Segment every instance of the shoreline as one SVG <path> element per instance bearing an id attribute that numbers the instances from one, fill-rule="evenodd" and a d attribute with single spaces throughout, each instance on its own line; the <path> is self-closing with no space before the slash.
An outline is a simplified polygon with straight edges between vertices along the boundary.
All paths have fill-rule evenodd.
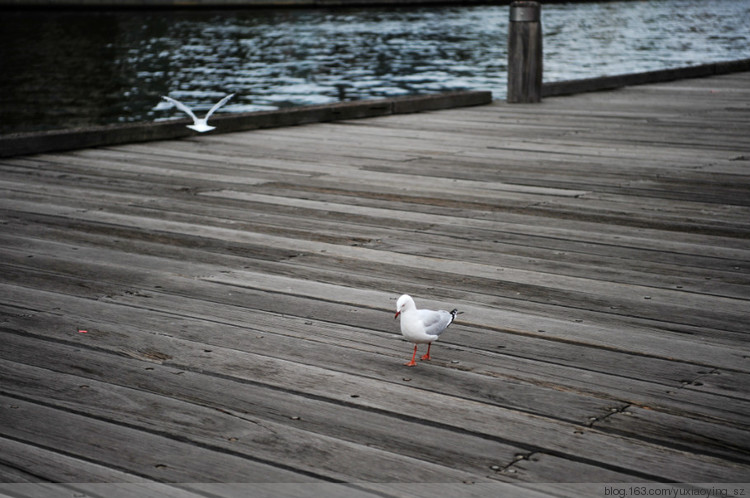
<path id="1" fill-rule="evenodd" d="M 314 106 L 301 106 L 269 111 L 216 115 L 211 120 L 211 124 L 218 127 L 212 134 L 300 125 L 305 124 L 418 112 L 468 106 L 488 104 L 492 102 L 492 94 L 488 91 L 461 91 L 436 94 L 356 101 Z M 14 134 L 0 135 L 0 158 L 46 152 L 68 150 L 99 146 L 182 138 L 199 135 L 185 127 L 193 121 L 186 118 L 143 123 L 117 124 Z"/>
<path id="2" fill-rule="evenodd" d="M 302 106 L 270 111 L 217 115 L 212 119 L 212 123 L 220 128 L 211 133 L 224 133 L 362 118 L 489 104 L 493 101 L 491 91 L 458 91 L 426 95 L 421 95 L 338 103 L 315 106 Z M 10 157 L 40 153 L 130 143 L 183 138 L 197 135 L 185 127 L 192 122 L 188 119 L 176 119 L 154 122 L 119 124 L 0 135 L 0 157 Z M 622 87 L 750 71 L 750 58 L 686 67 L 610 76 L 546 83 L 542 87 L 542 98 L 616 89 Z"/>

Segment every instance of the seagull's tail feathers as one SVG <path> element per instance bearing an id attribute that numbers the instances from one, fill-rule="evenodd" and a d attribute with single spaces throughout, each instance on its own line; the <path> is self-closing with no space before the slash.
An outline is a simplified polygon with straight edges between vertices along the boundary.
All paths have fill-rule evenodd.
<path id="1" fill-rule="evenodd" d="M 451 322 L 452 324 L 455 319 L 457 314 L 459 314 L 458 310 L 457 309 L 453 309 L 450 313 L 451 315 L 451 319 L 450 324 Z"/>

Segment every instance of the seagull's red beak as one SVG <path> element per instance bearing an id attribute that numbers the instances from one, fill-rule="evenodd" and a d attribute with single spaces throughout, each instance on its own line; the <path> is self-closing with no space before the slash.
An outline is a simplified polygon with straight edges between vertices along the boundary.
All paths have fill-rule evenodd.
<path id="1" fill-rule="evenodd" d="M 399 316 L 401 312 L 399 311 L 397 312 L 396 313 L 394 317 L 395 318 L 393 319 L 398 318 L 398 316 Z"/>

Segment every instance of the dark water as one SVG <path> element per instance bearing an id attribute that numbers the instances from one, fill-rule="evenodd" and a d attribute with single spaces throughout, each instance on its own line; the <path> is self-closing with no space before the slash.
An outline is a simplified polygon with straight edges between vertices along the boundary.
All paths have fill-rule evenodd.
<path id="1" fill-rule="evenodd" d="M 441 7 L 292 10 L 198 11 L 0 12 L 0 134 L 88 125 L 167 119 L 183 115 L 159 99 L 161 95 L 169 95 L 204 110 L 228 92 L 238 93 L 223 112 L 238 112 L 462 89 L 492 90 L 495 98 L 505 98 L 508 6 Z M 635 72 L 750 57 L 750 0 L 638 0 L 616 2 L 544 5 L 543 10 L 545 82 Z"/>

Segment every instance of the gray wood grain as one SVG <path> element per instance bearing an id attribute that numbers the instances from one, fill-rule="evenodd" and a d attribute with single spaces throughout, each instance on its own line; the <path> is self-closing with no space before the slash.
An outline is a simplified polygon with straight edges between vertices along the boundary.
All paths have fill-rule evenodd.
<path id="1" fill-rule="evenodd" d="M 469 485 L 544 483 L 521 489 L 530 496 L 569 493 L 559 482 L 745 481 L 750 471 L 750 362 L 747 341 L 750 294 L 750 145 L 750 73 L 736 74 L 547 99 L 537 105 L 503 104 L 112 146 L 0 159 L 0 479 L 9 482 L 312 482 L 358 482 L 361 495 L 426 496 L 430 489 L 388 487 L 418 481 Z M 393 319 L 396 298 L 408 291 L 420 306 L 463 311 L 432 350 L 433 360 L 409 369 L 401 366 L 411 352 Z M 212 492 L 195 484 L 187 489 L 198 495 Z"/>

